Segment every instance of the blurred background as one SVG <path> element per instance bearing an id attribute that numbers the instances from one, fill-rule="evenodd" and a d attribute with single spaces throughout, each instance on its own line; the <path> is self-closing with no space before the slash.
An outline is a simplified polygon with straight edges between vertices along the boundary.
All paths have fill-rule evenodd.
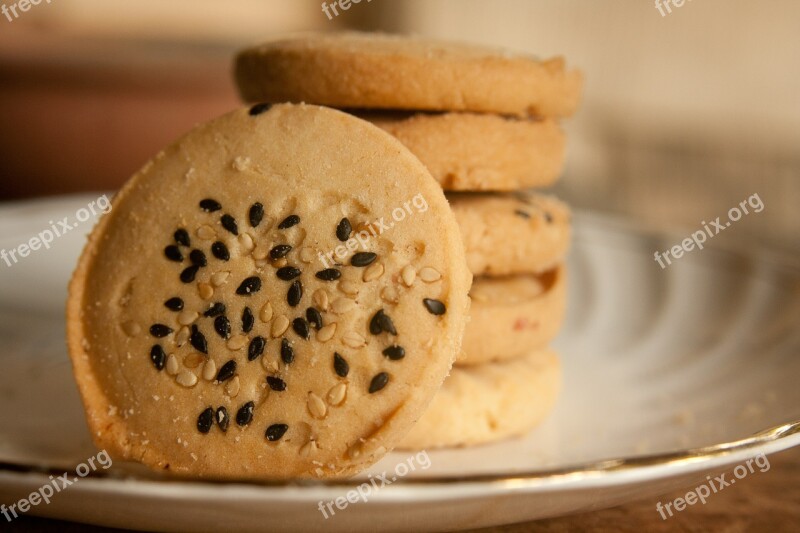
<path id="1" fill-rule="evenodd" d="M 582 110 L 566 123 L 570 152 L 566 174 L 555 191 L 574 205 L 633 217 L 641 226 L 685 234 L 705 220 L 712 220 L 756 192 L 766 205 L 763 212 L 747 217 L 714 241 L 755 240 L 796 252 L 800 246 L 800 57 L 800 1 L 689 0 L 665 16 L 648 0 L 364 0 L 329 20 L 321 8 L 321 0 L 125 0 L 44 0 L 18 16 L 0 14 L 0 201 L 89 190 L 115 190 L 156 151 L 195 124 L 239 105 L 230 75 L 232 54 L 240 47 L 286 31 L 356 29 L 408 33 L 504 46 L 543 56 L 564 55 L 571 66 L 583 69 L 587 79 Z M 18 0 L 0 0 L 6 6 Z"/>

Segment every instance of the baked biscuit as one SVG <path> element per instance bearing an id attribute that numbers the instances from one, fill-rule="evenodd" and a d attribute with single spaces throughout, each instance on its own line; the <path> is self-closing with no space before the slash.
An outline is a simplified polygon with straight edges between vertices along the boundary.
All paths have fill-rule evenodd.
<path id="1" fill-rule="evenodd" d="M 447 196 L 460 228 L 464 242 L 469 267 L 474 276 L 503 276 L 517 274 L 541 273 L 554 268 L 563 261 L 569 247 L 571 229 L 569 208 L 564 203 L 551 196 L 520 192 L 512 194 L 464 193 L 451 193 Z"/>
<path id="2" fill-rule="evenodd" d="M 463 113 L 382 113 L 354 112 L 359 116 L 371 122 L 396 137 L 418 157 L 444 189 L 450 191 L 508 191 L 533 187 L 543 187 L 553 184 L 561 174 L 565 155 L 565 135 L 554 119 L 539 120 L 506 118 L 489 114 Z"/>
<path id="3" fill-rule="evenodd" d="M 156 156 L 125 185 L 91 236 L 71 282 L 67 313 L 68 345 L 94 442 L 117 459 L 135 460 L 157 470 L 190 477 L 275 479 L 349 476 L 379 459 L 404 436 L 440 387 L 459 348 L 468 309 L 469 274 L 456 224 L 440 188 L 417 158 L 387 133 L 351 115 L 322 107 L 288 104 L 239 110 L 202 125 Z M 373 222 L 394 212 L 396 223 L 381 234 Z M 402 284 L 400 271 L 420 272 L 416 283 Z M 326 252 L 342 248 L 331 263 L 325 264 Z"/>
<path id="4" fill-rule="evenodd" d="M 398 447 L 404 449 L 427 449 L 485 444 L 524 434 L 536 426 L 544 419 L 554 406 L 561 386 L 561 367 L 557 356 L 552 350 L 543 350 L 518 358 L 506 361 L 466 367 L 455 367 L 428 409 Z"/>
<path id="5" fill-rule="evenodd" d="M 470 294 L 471 298 L 470 319 L 465 330 L 461 353 L 456 361 L 456 365 L 472 365 L 518 357 L 533 350 L 545 348 L 556 336 L 563 322 L 566 304 L 566 270 L 564 266 L 559 267 L 539 275 L 517 275 L 498 278 L 481 277 L 474 280 Z"/>
<path id="6" fill-rule="evenodd" d="M 562 117 L 571 115 L 578 106 L 583 78 L 578 71 L 567 71 L 562 57 L 545 60 L 483 46 L 444 42 L 414 37 L 369 33 L 345 32 L 333 33 L 303 34 L 274 40 L 240 52 L 235 62 L 235 78 L 242 98 L 248 102 L 302 102 L 346 108 L 390 109 L 428 111 L 469 111 L 521 116 Z"/>

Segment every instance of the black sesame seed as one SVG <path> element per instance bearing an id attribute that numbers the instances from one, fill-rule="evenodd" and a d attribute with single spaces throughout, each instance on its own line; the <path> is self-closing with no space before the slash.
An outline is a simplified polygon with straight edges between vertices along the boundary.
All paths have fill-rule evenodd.
<path id="1" fill-rule="evenodd" d="M 393 335 L 397 335 L 397 332 L 393 323 L 389 316 L 385 314 L 383 310 L 379 310 L 373 317 L 370 322 L 369 327 L 370 332 L 374 335 L 378 335 L 384 331 Z"/>
<path id="2" fill-rule="evenodd" d="M 255 227 L 259 226 L 263 219 L 264 215 L 264 209 L 262 204 L 257 202 L 252 205 L 249 211 L 248 216 L 251 227 L 255 228 Z"/>
<path id="3" fill-rule="evenodd" d="M 228 214 L 223 214 L 220 220 L 222 226 L 228 231 L 234 235 L 238 235 L 238 226 L 235 220 L 232 216 Z"/>
<path id="4" fill-rule="evenodd" d="M 201 209 L 207 212 L 214 212 L 222 209 L 221 204 L 215 200 L 211 199 L 205 199 L 200 201 L 199 205 Z"/>
<path id="5" fill-rule="evenodd" d="M 195 349 L 204 354 L 208 354 L 208 350 L 207 341 L 205 337 L 199 330 L 196 325 L 192 325 L 190 340 L 190 343 Z"/>
<path id="6" fill-rule="evenodd" d="M 161 324 L 153 324 L 150 328 L 150 334 L 157 338 L 161 338 L 165 337 L 173 332 L 173 329 L 165 325 Z"/>
<path id="7" fill-rule="evenodd" d="M 159 345 L 154 345 L 151 349 L 150 354 L 150 358 L 152 362 L 156 369 L 160 371 L 165 367 L 167 356 L 163 348 Z"/>
<path id="8" fill-rule="evenodd" d="M 221 382 L 226 381 L 234 376 L 237 368 L 237 364 L 235 360 L 228 360 L 220 369 L 216 377 L 216 381 Z"/>
<path id="9" fill-rule="evenodd" d="M 341 276 L 341 272 L 337 269 L 333 268 L 329 268 L 318 272 L 315 274 L 318 279 L 325 281 L 331 281 L 338 280 Z"/>
<path id="10" fill-rule="evenodd" d="M 339 240 L 343 242 L 348 240 L 352 231 L 352 227 L 350 222 L 347 218 L 343 218 L 337 226 L 336 231 L 336 235 Z"/>
<path id="11" fill-rule="evenodd" d="M 301 271 L 295 267 L 289 266 L 284 266 L 286 267 L 279 268 L 276 273 L 279 279 L 286 281 L 290 281 L 297 277 L 301 275 Z"/>
<path id="12" fill-rule="evenodd" d="M 292 307 L 296 307 L 300 302 L 302 298 L 303 292 L 302 284 L 299 280 L 295 280 L 291 285 L 287 293 L 287 300 L 288 304 Z"/>
<path id="13" fill-rule="evenodd" d="M 338 353 L 334 353 L 333 366 L 334 370 L 338 376 L 343 377 L 343 378 L 348 376 L 350 370 L 349 365 L 345 359 Z"/>
<path id="14" fill-rule="evenodd" d="M 236 291 L 237 295 L 248 296 L 257 292 L 261 289 L 262 283 L 259 277 L 249 277 L 243 281 L 237 289 Z"/>
<path id="15" fill-rule="evenodd" d="M 249 333 L 253 329 L 254 325 L 254 321 L 255 321 L 253 313 L 249 307 L 245 307 L 242 314 L 242 331 L 245 333 Z"/>
<path id="16" fill-rule="evenodd" d="M 285 364 L 289 364 L 293 362 L 294 358 L 294 351 L 288 340 L 284 338 L 281 344 L 281 358 Z"/>
<path id="17" fill-rule="evenodd" d="M 203 434 L 207 434 L 210 430 L 214 422 L 214 411 L 212 407 L 208 407 L 198 416 L 197 423 L 197 428 L 199 432 Z"/>
<path id="18" fill-rule="evenodd" d="M 211 247 L 212 254 L 218 259 L 224 261 L 228 261 L 230 258 L 230 253 L 227 247 L 224 243 L 218 241 L 213 243 Z"/>
<path id="19" fill-rule="evenodd" d="M 270 250 L 270 257 L 273 261 L 284 257 L 292 250 L 292 246 L 284 244 L 280 245 L 277 245 Z"/>
<path id="20" fill-rule="evenodd" d="M 181 311 L 184 307 L 184 303 L 182 299 L 178 297 L 173 297 L 164 302 L 165 307 L 173 311 Z"/>
<path id="21" fill-rule="evenodd" d="M 440 301 L 435 299 L 423 298 L 423 303 L 427 310 L 432 314 L 437 315 L 441 315 L 445 314 L 446 310 L 445 305 Z"/>
<path id="22" fill-rule="evenodd" d="M 174 240 L 180 245 L 188 247 L 191 245 L 191 241 L 188 231 L 180 227 L 174 234 Z"/>
<path id="23" fill-rule="evenodd" d="M 200 250 L 195 249 L 191 252 L 189 257 L 191 262 L 195 265 L 202 267 L 207 266 L 207 261 L 205 253 Z"/>
<path id="24" fill-rule="evenodd" d="M 231 325 L 229 320 L 226 316 L 222 315 L 215 318 L 214 324 L 214 328 L 218 335 L 224 339 L 229 339 L 231 332 Z"/>
<path id="25" fill-rule="evenodd" d="M 236 415 L 236 423 L 240 426 L 246 426 L 252 421 L 254 408 L 255 406 L 253 401 L 249 401 L 240 407 Z"/>
<path id="26" fill-rule="evenodd" d="M 289 427 L 287 424 L 273 424 L 268 427 L 266 431 L 265 435 L 268 440 L 272 442 L 280 440 L 284 435 L 287 431 Z"/>
<path id="27" fill-rule="evenodd" d="M 166 257 L 168 259 L 175 262 L 179 262 L 183 261 L 183 255 L 177 245 L 168 245 L 164 250 L 164 254 Z"/>
<path id="28" fill-rule="evenodd" d="M 304 318 L 298 317 L 293 320 L 292 327 L 296 334 L 305 339 L 309 339 L 310 335 L 310 329 L 309 324 Z"/>
<path id="29" fill-rule="evenodd" d="M 528 212 L 521 210 L 517 209 L 514 213 L 518 216 L 525 219 L 529 219 L 532 217 L 531 216 Z"/>
<path id="30" fill-rule="evenodd" d="M 270 376 L 266 376 L 266 380 L 270 388 L 274 391 L 278 391 L 278 392 L 286 390 L 287 386 L 285 381 L 281 378 Z"/>
<path id="31" fill-rule="evenodd" d="M 300 221 L 300 217 L 297 215 L 290 215 L 283 220 L 278 226 L 278 229 L 287 229 L 298 224 Z"/>
<path id="32" fill-rule="evenodd" d="M 267 111 L 271 108 L 272 104 L 266 103 L 260 103 L 252 106 L 249 111 L 250 116 L 257 116 Z"/>
<path id="33" fill-rule="evenodd" d="M 256 359 L 262 355 L 266 346 L 266 341 L 262 336 L 257 336 L 251 340 L 248 349 L 248 361 L 252 361 Z"/>
<path id="34" fill-rule="evenodd" d="M 364 267 L 369 265 L 373 263 L 377 258 L 377 254 L 370 252 L 359 252 L 354 254 L 351 260 L 351 265 L 358 267 Z"/>
<path id="35" fill-rule="evenodd" d="M 188 267 L 181 272 L 180 276 L 180 280 L 184 283 L 188 284 L 194 282 L 196 276 L 198 272 L 200 267 L 197 265 L 193 265 Z"/>
<path id="36" fill-rule="evenodd" d="M 405 358 L 405 351 L 403 347 L 396 345 L 385 348 L 382 353 L 387 357 L 392 360 L 399 360 Z"/>
<path id="37" fill-rule="evenodd" d="M 324 326 L 322 317 L 320 313 L 317 309 L 313 307 L 309 307 L 306 312 L 306 317 L 309 323 L 313 325 L 316 329 L 320 329 Z"/>
<path id="38" fill-rule="evenodd" d="M 221 431 L 226 432 L 229 426 L 230 420 L 229 415 L 227 410 L 223 405 L 217 409 L 216 414 L 216 421 Z"/>
<path id="39" fill-rule="evenodd" d="M 386 372 L 381 372 L 373 377 L 370 384 L 369 389 L 369 393 L 372 394 L 381 390 L 386 386 L 389 380 L 389 376 Z"/>
<path id="40" fill-rule="evenodd" d="M 226 306 L 222 303 L 218 302 L 210 306 L 209 309 L 204 312 L 204 317 L 215 317 L 224 314 L 226 310 Z"/>

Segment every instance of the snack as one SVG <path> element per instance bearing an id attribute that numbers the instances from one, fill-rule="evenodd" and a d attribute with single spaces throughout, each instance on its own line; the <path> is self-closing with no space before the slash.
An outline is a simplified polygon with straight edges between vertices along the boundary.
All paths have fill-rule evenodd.
<path id="1" fill-rule="evenodd" d="M 489 443 L 524 434 L 539 424 L 554 406 L 561 384 L 561 368 L 557 355 L 549 349 L 506 361 L 465 367 L 455 367 L 428 409 L 406 437 L 401 442 L 398 448 L 415 450 L 445 447 L 466 446 Z"/>
<path id="2" fill-rule="evenodd" d="M 538 120 L 507 118 L 489 114 L 461 113 L 407 113 L 353 112 L 358 116 L 371 122 L 395 136 L 419 158 L 446 191 L 507 191 L 530 187 L 543 187 L 553 184 L 561 174 L 565 153 L 565 135 L 554 119 Z"/>
<path id="3" fill-rule="evenodd" d="M 448 199 L 458 222 L 464 242 L 469 267 L 474 275 L 504 276 L 514 274 L 542 273 L 555 267 L 563 261 L 568 250 L 570 238 L 570 213 L 567 205 L 553 197 L 539 194 L 518 192 L 513 194 L 448 193 Z"/>
<path id="4" fill-rule="evenodd" d="M 315 106 L 289 104 L 241 109 L 198 127 L 158 155 L 125 185 L 91 236 L 71 282 L 67 322 L 69 350 L 94 442 L 116 458 L 136 460 L 158 470 L 191 477 L 276 479 L 349 476 L 379 459 L 404 436 L 438 390 L 458 351 L 468 309 L 470 280 L 457 227 L 441 190 L 421 163 L 393 137 L 364 121 L 338 111 Z M 394 214 L 394 225 L 381 232 L 376 221 Z M 411 284 L 400 282 L 413 271 L 417 279 Z"/>
<path id="5" fill-rule="evenodd" d="M 567 71 L 562 58 L 544 60 L 487 47 L 384 34 L 345 32 L 322 34 L 303 34 L 274 40 L 240 52 L 235 62 L 235 77 L 242 99 L 248 102 L 305 102 L 343 108 L 388 109 L 427 111 L 470 111 L 522 116 L 562 117 L 571 115 L 578 106 L 583 77 L 576 71 Z"/>
<path id="6" fill-rule="evenodd" d="M 523 355 L 535 349 L 543 349 L 554 339 L 560 328 L 564 317 L 566 304 L 566 270 L 563 265 L 539 275 L 516 275 L 498 278 L 480 277 L 475 279 L 470 294 L 471 298 L 470 319 L 466 328 L 462 345 L 462 352 L 457 359 L 456 365 L 471 365 L 509 359 Z"/>

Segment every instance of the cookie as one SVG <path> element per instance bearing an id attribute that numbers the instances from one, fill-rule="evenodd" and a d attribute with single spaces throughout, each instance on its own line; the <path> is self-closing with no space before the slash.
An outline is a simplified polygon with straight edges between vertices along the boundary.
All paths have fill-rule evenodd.
<path id="1" fill-rule="evenodd" d="M 522 192 L 513 194 L 465 193 L 449 193 L 448 199 L 458 222 L 465 245 L 468 264 L 473 275 L 504 276 L 514 274 L 540 273 L 552 269 L 562 262 L 568 250 L 571 230 L 569 209 L 564 203 L 551 196 Z"/>
<path id="2" fill-rule="evenodd" d="M 278 39 L 241 51 L 235 60 L 235 78 L 242 98 L 249 102 L 303 102 L 348 108 L 393 109 L 428 111 L 471 111 L 523 116 L 562 117 L 571 115 L 578 105 L 583 78 L 578 71 L 567 71 L 562 57 L 544 60 L 487 47 L 404 36 L 368 33 L 347 33 L 305 34 Z"/>
<path id="3" fill-rule="evenodd" d="M 532 187 L 543 187 L 553 184 L 561 174 L 565 155 L 565 135 L 554 119 L 537 120 L 505 118 L 496 115 L 468 113 L 377 113 L 358 112 L 357 115 L 369 121 L 395 136 L 419 158 L 446 191 L 508 191 Z"/>
<path id="4" fill-rule="evenodd" d="M 71 283 L 67 317 L 68 341 L 73 367 L 96 444 L 118 459 L 137 460 L 152 468 L 182 476 L 227 479 L 329 478 L 351 475 L 382 457 L 408 431 L 440 386 L 458 352 L 468 309 L 469 277 L 457 228 L 440 187 L 417 159 L 393 137 L 366 122 L 339 111 L 313 106 L 287 104 L 239 110 L 200 126 L 158 155 L 126 184 L 90 238 Z M 424 270 L 431 282 L 404 285 L 398 272 L 408 269 Z"/>
<path id="5" fill-rule="evenodd" d="M 524 434 L 534 428 L 544 419 L 554 406 L 561 386 L 561 366 L 556 353 L 547 349 L 507 361 L 464 367 L 455 367 L 428 409 L 406 437 L 401 441 L 399 448 L 413 450 L 475 445 L 489 443 Z"/>
<path id="6" fill-rule="evenodd" d="M 462 345 L 462 352 L 457 359 L 457 365 L 473 365 L 517 357 L 536 349 L 543 349 L 555 338 L 563 321 L 566 304 L 566 270 L 564 266 L 559 267 L 539 275 L 525 274 L 497 278 L 481 277 L 475 279 L 470 294 L 471 298 L 470 319 L 466 328 Z"/>

